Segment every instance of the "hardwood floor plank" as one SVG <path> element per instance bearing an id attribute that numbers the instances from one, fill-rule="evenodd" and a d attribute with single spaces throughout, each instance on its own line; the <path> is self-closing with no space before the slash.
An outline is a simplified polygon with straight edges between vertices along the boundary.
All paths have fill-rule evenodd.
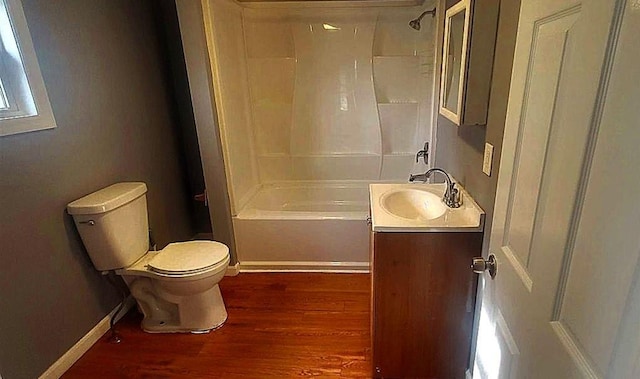
<path id="1" fill-rule="evenodd" d="M 218 330 L 202 335 L 180 334 L 147 334 L 140 329 L 141 315 L 134 311 L 126 316 L 118 323 L 117 328 L 122 338 L 121 344 L 112 345 L 104 338 L 94 345 L 63 377 L 70 378 L 270 378 L 303 377 L 368 378 L 371 371 L 370 332 L 370 279 L 368 274 L 354 274 L 244 273 L 236 277 L 225 277 L 220 285 L 229 316 L 224 326 Z"/>

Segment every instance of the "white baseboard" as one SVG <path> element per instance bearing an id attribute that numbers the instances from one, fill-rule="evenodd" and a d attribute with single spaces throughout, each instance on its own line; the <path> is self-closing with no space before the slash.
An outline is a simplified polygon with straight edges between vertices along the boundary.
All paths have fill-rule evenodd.
<path id="1" fill-rule="evenodd" d="M 309 262 L 287 261 L 243 261 L 239 263 L 239 272 L 309 272 L 332 273 L 368 273 L 370 270 L 369 262 Z"/>
<path id="2" fill-rule="evenodd" d="M 225 276 L 237 276 L 240 272 L 240 266 L 238 262 L 236 262 L 235 265 L 230 265 L 228 266 L 226 271 Z"/>
<path id="3" fill-rule="evenodd" d="M 61 357 L 48 368 L 38 379 L 58 379 L 109 330 L 111 317 L 118 309 L 118 305 L 84 336 Z M 116 319 L 116 322 L 126 314 L 135 304 L 133 297 L 129 296 L 125 301 L 123 308 Z"/>

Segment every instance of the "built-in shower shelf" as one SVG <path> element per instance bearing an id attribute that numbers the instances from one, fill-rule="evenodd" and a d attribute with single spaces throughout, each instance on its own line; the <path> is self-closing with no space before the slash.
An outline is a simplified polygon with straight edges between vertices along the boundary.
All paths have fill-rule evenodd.
<path id="1" fill-rule="evenodd" d="M 409 54 L 383 54 L 381 55 L 373 55 L 373 58 L 376 59 L 419 59 L 421 55 Z"/>
<path id="2" fill-rule="evenodd" d="M 293 158 L 325 158 L 348 157 L 375 157 L 380 156 L 380 153 L 360 153 L 354 152 L 344 153 L 338 152 L 336 153 L 320 153 L 298 154 L 269 153 L 264 153 L 258 154 L 259 157 L 264 158 L 284 158 L 288 159 Z"/>
<path id="3" fill-rule="evenodd" d="M 373 58 L 376 59 L 408 59 L 406 58 L 413 59 L 418 58 L 421 56 L 419 55 L 410 55 L 406 54 L 402 55 L 398 54 L 399 55 L 374 55 Z"/>
<path id="4" fill-rule="evenodd" d="M 381 56 L 373 58 L 373 73 L 376 98 L 379 104 L 386 103 L 394 104 L 399 103 L 411 103 L 418 102 L 419 98 L 418 86 L 416 80 L 419 76 L 419 57 L 415 56 Z"/>
<path id="5" fill-rule="evenodd" d="M 297 8 L 320 7 L 330 8 L 339 7 L 348 7 L 352 8 L 357 7 L 376 7 L 418 6 L 422 4 L 424 0 L 299 0 L 295 1 L 285 0 L 237 0 L 242 6 L 256 8 Z"/>
<path id="6" fill-rule="evenodd" d="M 320 153 L 298 154 L 291 154 L 290 157 L 293 158 L 326 158 L 347 157 L 378 157 L 382 154 L 378 153 L 369 153 L 347 152 L 349 153 L 341 152 L 329 152 L 327 153 Z"/>
<path id="7" fill-rule="evenodd" d="M 295 60 L 296 58 L 292 56 L 248 56 L 247 60 L 257 60 L 255 61 L 261 60 L 265 61 L 270 60 Z"/>

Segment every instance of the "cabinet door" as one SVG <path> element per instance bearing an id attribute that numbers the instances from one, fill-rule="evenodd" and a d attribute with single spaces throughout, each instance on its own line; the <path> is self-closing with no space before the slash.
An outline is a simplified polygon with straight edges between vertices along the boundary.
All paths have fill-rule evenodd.
<path id="1" fill-rule="evenodd" d="M 374 233 L 372 335 L 373 375 L 380 378 L 401 377 L 463 378 L 468 365 L 477 278 L 470 269 L 471 258 L 481 251 L 482 233 Z"/>

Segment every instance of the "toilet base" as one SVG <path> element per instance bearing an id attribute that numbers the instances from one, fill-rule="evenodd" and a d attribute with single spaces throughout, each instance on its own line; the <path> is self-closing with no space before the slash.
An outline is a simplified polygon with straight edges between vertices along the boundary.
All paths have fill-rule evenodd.
<path id="1" fill-rule="evenodd" d="M 150 333 L 192 333 L 196 334 L 207 333 L 221 327 L 227 319 L 227 313 L 218 284 L 212 286 L 201 283 L 176 282 L 139 277 L 128 285 L 144 316 L 141 326 L 144 331 Z M 208 289 L 194 293 L 185 290 L 185 284 L 192 288 Z M 214 282 L 211 278 L 205 278 L 209 283 Z"/>
<path id="2" fill-rule="evenodd" d="M 202 334 L 207 334 L 222 327 L 226 321 L 226 317 L 220 324 L 209 329 L 195 329 L 183 328 L 178 325 L 161 324 L 156 322 L 153 320 L 144 318 L 141 323 L 141 327 L 145 332 L 157 334 L 158 333 L 179 333 Z"/>

